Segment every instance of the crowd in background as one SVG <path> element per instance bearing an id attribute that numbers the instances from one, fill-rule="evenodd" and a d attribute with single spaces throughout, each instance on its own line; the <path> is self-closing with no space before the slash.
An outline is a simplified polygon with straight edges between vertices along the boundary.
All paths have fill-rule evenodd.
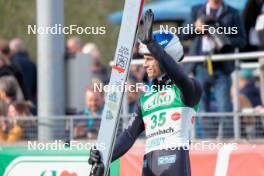
<path id="1" fill-rule="evenodd" d="M 0 39 L 0 103 L 0 116 L 3 117 L 0 121 L 0 141 L 14 141 L 26 138 L 30 138 L 26 132 L 29 128 L 31 131 L 34 127 L 32 122 L 20 122 L 18 117 L 36 115 L 36 94 L 37 88 L 36 65 L 33 63 L 26 50 L 22 39 L 18 38 L 15 38 L 8 42 L 8 41 L 4 39 Z"/>
<path id="2" fill-rule="evenodd" d="M 9 124 L 1 118 L 0 122 L 0 141 L 12 141 L 22 139 L 29 139 L 33 137 L 26 135 L 27 128 L 36 126 L 36 122 L 19 122 L 19 117 L 36 115 L 37 97 L 37 87 L 36 66 L 32 61 L 26 50 L 23 40 L 19 38 L 15 38 L 8 42 L 2 38 L 0 42 L 0 115 L 11 119 Z M 259 33 L 255 27 L 259 16 L 264 13 L 264 4 L 263 0 L 249 0 L 241 16 L 237 10 L 218 0 L 208 0 L 208 3 L 199 5 L 193 7 L 190 15 L 190 19 L 181 25 L 193 24 L 197 28 L 204 24 L 208 24 L 215 27 L 219 24 L 224 27 L 236 26 L 238 30 L 237 35 L 232 35 L 210 36 L 209 34 L 201 35 L 180 35 L 180 40 L 192 40 L 191 45 L 187 46 L 187 51 L 186 55 L 208 55 L 217 54 L 234 53 L 236 47 L 241 51 L 255 51 L 264 49 L 263 38 L 263 31 Z M 100 118 L 104 104 L 104 92 L 99 92 L 94 90 L 94 84 L 108 84 L 111 68 L 107 65 L 103 64 L 100 47 L 91 42 L 84 44 L 80 38 L 76 36 L 68 38 L 66 42 L 66 52 L 68 56 L 80 52 L 88 55 L 91 60 L 91 71 L 93 74 L 92 82 L 87 87 L 84 99 L 86 105 L 81 112 L 75 114 L 87 116 L 89 119 L 79 119 L 74 122 L 74 138 L 91 138 L 95 139 L 100 123 Z M 234 89 L 232 85 L 231 74 L 234 70 L 235 66 L 233 61 L 212 62 L 213 72 L 208 67 L 208 63 L 182 64 L 187 74 L 196 78 L 202 85 L 204 91 L 200 106 L 200 112 L 232 112 L 233 108 L 232 97 L 234 93 Z M 260 91 L 259 73 L 252 69 L 241 69 L 239 73 L 240 74 L 239 85 L 241 109 L 246 108 L 254 108 L 258 110 L 262 109 L 262 105 Z M 233 120 L 229 117 L 216 118 L 208 117 L 196 117 L 196 138 L 226 138 L 233 137 Z M 241 136 L 247 138 L 264 137 L 264 117 L 241 117 Z M 140 82 L 151 84 L 147 79 L 143 66 L 139 65 L 131 65 L 127 85 L 134 85 Z M 140 92 L 128 92 L 128 112 L 133 113 L 139 97 Z M 136 43 L 133 52 L 133 59 L 142 59 L 143 57 L 138 51 L 138 43 Z M 223 46 L 227 45 L 229 47 L 219 47 L 214 40 L 215 36 L 223 41 Z"/>

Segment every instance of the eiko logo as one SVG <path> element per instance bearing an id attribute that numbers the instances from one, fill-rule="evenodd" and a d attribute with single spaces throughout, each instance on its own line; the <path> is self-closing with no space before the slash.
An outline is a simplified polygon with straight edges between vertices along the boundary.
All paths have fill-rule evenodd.
<path id="1" fill-rule="evenodd" d="M 171 104 L 175 98 L 175 92 L 172 90 L 167 90 L 166 92 L 156 93 L 148 98 L 145 102 L 143 107 L 145 111 L 146 110 L 150 110 L 155 108 L 159 106 L 162 106 Z"/>
<path id="2" fill-rule="evenodd" d="M 42 171 L 40 176 L 78 176 L 75 172 L 71 172 L 65 171 L 59 172 L 55 170 L 44 170 L 43 173 Z"/>

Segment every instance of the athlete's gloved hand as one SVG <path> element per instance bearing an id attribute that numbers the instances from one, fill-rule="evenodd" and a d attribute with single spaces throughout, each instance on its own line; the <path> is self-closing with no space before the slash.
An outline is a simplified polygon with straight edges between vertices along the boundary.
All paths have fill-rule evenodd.
<path id="1" fill-rule="evenodd" d="M 90 151 L 90 156 L 88 160 L 88 162 L 91 166 L 92 164 L 92 170 L 91 168 L 90 176 L 103 176 L 104 172 L 104 165 L 101 160 L 101 156 L 100 151 L 93 147 L 92 148 Z"/>
<path id="2" fill-rule="evenodd" d="M 141 38 L 142 43 L 146 44 L 150 43 L 153 39 L 152 34 L 152 29 L 153 25 L 154 15 L 151 9 L 148 9 L 145 14 L 143 18 L 143 32 Z"/>

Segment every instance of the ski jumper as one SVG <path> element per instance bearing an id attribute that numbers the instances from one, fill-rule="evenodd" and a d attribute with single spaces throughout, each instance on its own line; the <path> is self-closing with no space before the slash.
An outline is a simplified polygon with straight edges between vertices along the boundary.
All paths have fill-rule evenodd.
<path id="1" fill-rule="evenodd" d="M 155 42 L 151 42 L 147 46 L 154 58 L 158 60 L 161 68 L 165 75 L 158 79 L 153 80 L 153 85 L 157 87 L 149 92 L 146 92 L 141 95 L 135 114 L 131 121 L 130 125 L 118 136 L 113 153 L 112 161 L 118 158 L 127 152 L 132 146 L 141 132 L 145 131 L 146 137 L 146 144 L 142 174 L 144 176 L 190 176 L 191 174 L 189 156 L 189 152 L 187 148 L 190 144 L 192 127 L 194 122 L 194 117 L 197 110 L 202 91 L 200 84 L 194 79 L 188 77 L 181 68 L 164 50 L 160 45 Z"/>

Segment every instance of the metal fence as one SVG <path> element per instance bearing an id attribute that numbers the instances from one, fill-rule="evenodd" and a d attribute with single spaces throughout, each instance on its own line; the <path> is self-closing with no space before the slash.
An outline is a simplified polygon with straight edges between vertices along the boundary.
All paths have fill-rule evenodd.
<path id="1" fill-rule="evenodd" d="M 195 126 L 193 132 L 193 139 L 248 139 L 260 139 L 264 138 L 264 110 L 258 112 L 253 109 L 242 109 L 240 106 L 238 85 L 238 72 L 240 68 L 240 64 L 239 60 L 248 59 L 253 59 L 261 57 L 264 57 L 264 52 L 256 52 L 252 53 L 229 54 L 221 55 L 211 55 L 212 61 L 231 60 L 236 60 L 236 67 L 234 73 L 233 82 L 235 90 L 233 98 L 234 106 L 233 112 L 212 112 L 198 113 L 195 122 Z M 39 117 L 12 118 L 8 117 L 0 117 L 0 142 L 28 140 L 36 140 L 41 139 L 40 137 L 51 131 L 54 139 L 72 140 L 79 139 L 92 139 L 90 140 L 96 139 L 100 125 L 100 117 L 91 119 L 86 116 L 75 115 L 73 116 Z M 134 117 L 123 111 L 124 112 L 121 119 L 118 134 L 129 124 L 128 119 Z M 204 62 L 208 56 L 196 56 L 194 57 L 189 57 L 185 58 L 185 61 L 192 62 Z M 131 64 L 142 64 L 142 60 L 133 60 Z M 140 136 L 144 139 L 144 134 Z M 127 109 L 125 106 L 123 109 Z"/>
<path id="2" fill-rule="evenodd" d="M 53 130 L 53 135 L 54 133 L 53 139 L 59 139 L 67 141 L 68 140 L 96 140 L 97 136 L 100 127 L 101 117 L 93 118 L 89 118 L 86 116 L 75 115 L 77 116 L 58 116 L 41 118 L 35 117 L 20 117 L 16 118 L 6 117 L 0 117 L 0 142 L 13 142 L 33 140 L 39 140 L 40 133 L 39 128 L 44 127 L 50 130 Z M 120 123 L 118 129 L 118 133 L 121 133 L 123 126 L 123 118 L 121 118 Z"/>
<path id="3" fill-rule="evenodd" d="M 194 131 L 193 136 L 197 139 L 253 139 L 264 138 L 264 111 L 258 112 L 253 109 L 244 109 L 240 112 L 220 113 L 215 112 L 199 113 L 197 114 Z M 235 135 L 236 129 L 234 128 L 235 118 L 233 118 L 237 116 L 239 121 L 238 128 L 239 126 L 239 138 L 236 138 Z"/>
<path id="4" fill-rule="evenodd" d="M 47 121 L 43 121 L 43 118 L 31 117 L 22 117 L 18 118 L 2 117 L 0 119 L 0 142 L 14 142 L 23 141 L 38 140 L 39 132 L 38 127 L 44 126 L 51 130 L 54 130 L 54 140 L 58 139 L 66 141 L 69 140 L 95 140 L 99 131 L 101 118 L 87 118 L 87 116 L 59 116 L 55 117 L 46 117 Z M 234 120 L 234 116 L 238 114 L 240 121 L 240 130 L 239 139 L 244 139 L 248 140 L 257 139 L 264 139 L 264 111 L 262 112 L 251 112 L 229 113 L 198 113 L 195 120 L 193 134 L 193 139 L 209 139 L 213 140 L 218 139 L 235 139 L 233 126 Z M 123 129 L 127 127 L 129 123 L 127 121 L 131 118 L 135 118 L 131 115 L 122 116 L 119 126 L 118 134 L 120 134 Z M 141 134 L 139 138 L 144 139 L 144 134 Z"/>

